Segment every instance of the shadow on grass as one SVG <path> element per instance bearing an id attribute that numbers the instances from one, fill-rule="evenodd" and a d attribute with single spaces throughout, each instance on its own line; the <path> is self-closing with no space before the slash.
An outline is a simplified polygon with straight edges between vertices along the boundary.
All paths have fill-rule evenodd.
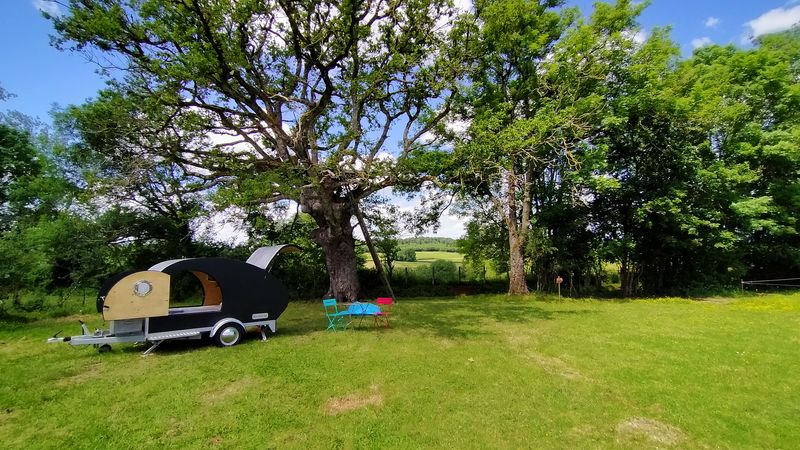
<path id="1" fill-rule="evenodd" d="M 166 340 L 149 354 L 154 355 L 158 354 L 165 355 L 177 355 L 205 348 L 223 352 L 229 349 L 215 345 L 211 339 L 205 338 L 200 339 L 184 339 Z M 151 347 L 150 343 L 138 344 L 123 343 L 112 347 L 112 352 L 117 352 L 127 354 L 141 354 Z M 245 345 L 258 345 L 264 343 L 257 332 L 245 334 L 241 342 L 236 346 Z"/>
<path id="2" fill-rule="evenodd" d="M 19 315 L 11 313 L 5 313 L 0 316 L 0 325 L 7 324 L 22 324 L 29 323 L 35 321 L 35 319 L 23 315 Z"/>
<path id="3" fill-rule="evenodd" d="M 562 316 L 582 315 L 595 312 L 591 310 L 575 310 L 559 311 L 547 310 L 532 304 L 488 302 L 484 303 L 476 302 L 465 303 L 443 302 L 418 302 L 408 305 L 408 310 L 403 311 L 403 326 L 410 329 L 419 328 L 429 333 L 442 337 L 457 339 L 473 339 L 497 333 L 487 331 L 482 322 L 487 319 L 493 321 L 535 326 L 537 322 L 555 320 Z"/>
<path id="4" fill-rule="evenodd" d="M 390 318 L 391 330 L 417 330 L 440 337 L 455 339 L 474 339 L 498 333 L 483 325 L 487 320 L 496 322 L 535 326 L 537 322 L 555 320 L 560 317 L 596 313 L 592 309 L 564 310 L 544 308 L 530 301 L 496 300 L 490 297 L 473 297 L 468 300 L 462 299 L 447 300 L 433 299 L 423 299 L 397 302 Z M 279 325 L 278 336 L 282 338 L 308 334 L 325 330 L 327 326 L 326 316 L 321 312 L 317 313 L 313 304 L 308 304 L 312 309 L 299 309 L 304 313 L 294 314 Z M 352 328 L 348 328 L 345 332 L 374 332 L 389 331 L 380 326 L 374 326 L 371 318 L 367 318 L 358 326 L 358 318 Z"/>
<path id="5" fill-rule="evenodd" d="M 304 335 L 309 333 L 326 329 L 327 325 L 327 320 L 323 312 L 321 314 L 301 318 L 295 317 L 283 323 L 279 320 L 278 325 L 277 335 L 282 336 L 289 336 Z"/>

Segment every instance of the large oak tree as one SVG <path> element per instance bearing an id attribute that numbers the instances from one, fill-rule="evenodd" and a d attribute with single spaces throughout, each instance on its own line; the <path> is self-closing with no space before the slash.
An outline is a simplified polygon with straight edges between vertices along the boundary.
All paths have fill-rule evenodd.
<path id="1" fill-rule="evenodd" d="M 70 0 L 67 14 L 52 18 L 57 31 L 56 46 L 86 51 L 110 77 L 109 88 L 135 108 L 132 114 L 162 121 L 165 130 L 182 139 L 182 146 L 152 145 L 143 156 L 179 165 L 182 171 L 205 181 L 208 187 L 230 194 L 223 197 L 240 204 L 266 204 L 282 200 L 296 200 L 318 225 L 312 237 L 325 251 L 330 280 L 329 294 L 341 299 L 356 299 L 359 290 L 351 220 L 358 202 L 384 187 L 416 181 L 409 158 L 420 148 L 420 138 L 448 113 L 460 67 L 456 12 L 447 0 L 302 0 Z"/>

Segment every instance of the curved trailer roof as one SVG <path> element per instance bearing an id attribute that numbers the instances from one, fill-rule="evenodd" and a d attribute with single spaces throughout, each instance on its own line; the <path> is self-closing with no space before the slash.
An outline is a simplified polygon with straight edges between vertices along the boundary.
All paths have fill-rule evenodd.
<path id="1" fill-rule="evenodd" d="M 265 270 L 269 272 L 276 256 L 283 253 L 288 253 L 300 251 L 299 247 L 288 244 L 284 244 L 275 246 L 261 247 L 254 251 L 248 259 L 246 263 Z M 152 266 L 147 270 L 162 272 L 171 266 L 175 264 L 190 260 L 200 258 L 185 258 L 181 259 L 176 259 L 160 262 Z"/>

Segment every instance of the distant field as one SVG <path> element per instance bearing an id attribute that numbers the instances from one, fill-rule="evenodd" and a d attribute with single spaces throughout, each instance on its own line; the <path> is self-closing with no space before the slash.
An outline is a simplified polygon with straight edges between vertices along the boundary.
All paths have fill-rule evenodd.
<path id="1" fill-rule="evenodd" d="M 456 252 L 432 251 L 416 251 L 417 262 L 412 262 L 398 261 L 394 264 L 396 268 L 412 268 L 426 264 L 430 264 L 436 260 L 444 260 L 451 261 L 459 265 L 463 263 L 464 255 Z M 375 268 L 369 253 L 364 254 L 366 260 L 365 267 L 370 268 Z"/>

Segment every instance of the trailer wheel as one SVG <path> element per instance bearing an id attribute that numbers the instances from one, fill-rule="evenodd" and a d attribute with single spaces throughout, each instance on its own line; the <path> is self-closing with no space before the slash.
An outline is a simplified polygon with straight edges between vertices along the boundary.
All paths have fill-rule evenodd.
<path id="1" fill-rule="evenodd" d="M 109 344 L 103 344 L 98 347 L 98 352 L 101 353 L 107 353 L 111 351 L 112 349 L 111 345 Z"/>
<path id="2" fill-rule="evenodd" d="M 245 330 L 237 323 L 230 322 L 222 326 L 217 332 L 214 337 L 214 340 L 217 345 L 223 347 L 229 347 L 238 344 L 242 339 Z"/>

